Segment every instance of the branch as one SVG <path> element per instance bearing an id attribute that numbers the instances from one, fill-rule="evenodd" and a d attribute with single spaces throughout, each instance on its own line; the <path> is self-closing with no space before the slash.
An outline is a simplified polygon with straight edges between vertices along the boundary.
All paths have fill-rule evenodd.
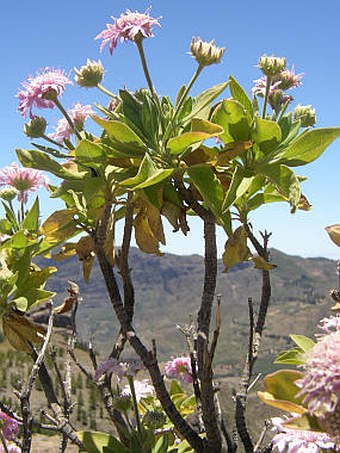
<path id="1" fill-rule="evenodd" d="M 239 386 L 239 390 L 236 395 L 235 420 L 236 429 L 244 446 L 246 453 L 253 453 L 253 444 L 248 429 L 246 421 L 246 407 L 248 390 L 252 374 L 253 364 L 254 325 L 254 317 L 252 299 L 248 298 L 249 322 L 248 350 L 247 357 L 241 377 Z"/>
<path id="2" fill-rule="evenodd" d="M 216 234 L 216 220 L 213 214 L 208 210 L 203 217 L 204 227 L 205 253 L 204 264 L 205 262 L 205 272 L 202 298 L 197 320 L 198 328 L 197 348 L 198 354 L 198 373 L 201 384 L 202 406 L 203 418 L 207 435 L 207 452 L 215 452 L 220 451 L 222 444 L 222 440 L 217 417 L 214 394 L 213 379 L 212 361 L 209 355 L 209 351 L 208 347 L 212 308 L 216 289 L 217 279 L 217 257 Z"/>
<path id="3" fill-rule="evenodd" d="M 132 201 L 132 194 L 130 193 L 126 204 L 125 219 L 122 246 L 117 258 L 117 261 L 121 278 L 122 278 L 124 295 L 124 305 L 130 322 L 132 322 L 134 311 L 135 300 L 134 287 L 131 278 L 131 271 L 128 260 L 130 248 L 133 223 L 133 216 L 134 210 Z M 124 348 L 126 342 L 126 338 L 121 331 L 120 331 L 110 356 L 112 358 L 118 359 Z"/>
<path id="4" fill-rule="evenodd" d="M 32 355 L 35 360 L 35 362 L 30 373 L 27 383 L 20 392 L 17 393 L 20 400 L 21 411 L 22 415 L 23 437 L 21 449 L 23 453 L 28 453 L 31 451 L 32 435 L 33 417 L 31 413 L 30 400 L 33 386 L 41 368 L 51 336 L 53 324 L 53 318 L 54 314 L 52 308 L 52 304 L 50 301 L 49 306 L 49 314 L 48 325 L 44 341 L 39 354 L 37 354 L 32 345 Z"/>
<path id="5" fill-rule="evenodd" d="M 102 246 L 100 238 L 94 237 L 97 257 L 104 279 L 113 308 L 121 326 L 122 333 L 128 340 L 132 347 L 140 358 L 149 373 L 157 395 L 165 411 L 176 428 L 182 436 L 186 438 L 192 447 L 199 452 L 203 452 L 203 441 L 179 413 L 171 399 L 165 385 L 163 376 L 160 370 L 157 360 L 154 356 L 152 350 L 148 350 L 137 335 L 132 326 L 128 315 L 122 302 L 116 278 L 111 265 L 108 261 Z"/>

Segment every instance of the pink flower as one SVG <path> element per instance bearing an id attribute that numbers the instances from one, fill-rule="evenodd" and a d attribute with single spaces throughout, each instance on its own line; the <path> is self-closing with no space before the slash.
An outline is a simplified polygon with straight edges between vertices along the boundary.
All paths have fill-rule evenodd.
<path id="1" fill-rule="evenodd" d="M 255 85 L 251 90 L 254 95 L 258 95 L 262 97 L 264 97 L 266 92 L 267 76 L 262 76 L 262 77 L 256 80 L 254 80 Z M 269 90 L 269 95 L 271 95 L 274 91 L 280 87 L 281 81 L 275 81 L 277 82 L 271 84 Z"/>
<path id="2" fill-rule="evenodd" d="M 322 319 L 319 324 L 319 328 L 323 330 L 326 333 L 330 333 L 335 330 L 336 331 L 340 331 L 340 316 L 338 313 L 337 315 Z"/>
<path id="3" fill-rule="evenodd" d="M 125 376 L 130 376 L 135 377 L 140 370 L 145 369 L 141 361 L 133 359 L 128 359 L 125 361 L 119 361 L 110 357 L 107 361 L 101 363 L 98 367 L 95 373 L 94 379 L 97 380 L 105 374 L 109 375 L 113 373 L 117 375 L 119 382 Z"/>
<path id="4" fill-rule="evenodd" d="M 295 74 L 295 70 L 293 65 L 292 70 L 286 69 L 282 71 L 271 79 L 271 83 L 269 91 L 269 97 L 277 90 L 286 90 L 299 87 L 302 83 L 301 80 L 304 74 Z M 254 80 L 255 85 L 252 89 L 252 94 L 257 95 L 263 97 L 265 96 L 267 81 L 267 76 L 263 75 L 260 79 Z"/>
<path id="5" fill-rule="evenodd" d="M 83 105 L 78 102 L 73 108 L 66 111 L 73 122 L 77 130 L 82 130 L 84 126 L 85 121 L 88 117 L 94 113 L 90 105 Z M 74 132 L 66 118 L 61 118 L 58 123 L 55 132 L 49 135 L 49 137 L 58 142 L 63 143 L 65 139 L 69 140 L 71 136 Z"/>
<path id="6" fill-rule="evenodd" d="M 117 45 L 119 40 L 122 42 L 128 40 L 135 41 L 137 37 L 140 39 L 153 36 L 152 29 L 154 25 L 161 26 L 158 20 L 149 16 L 150 8 L 143 13 L 127 11 L 118 18 L 112 17 L 115 23 L 106 25 L 107 28 L 97 35 L 95 39 L 103 39 L 99 50 L 102 51 L 106 44 L 110 43 L 109 46 L 110 53 L 112 54 Z"/>
<path id="7" fill-rule="evenodd" d="M 65 85 L 73 83 L 68 79 L 63 70 L 45 67 L 46 68 L 37 73 L 35 77 L 31 76 L 24 82 L 22 84 L 25 89 L 18 92 L 17 96 L 20 100 L 18 109 L 23 116 L 26 116 L 28 110 L 30 118 L 33 118 L 32 109 L 33 107 L 42 108 L 54 108 L 55 104 L 52 99 L 47 99 L 48 95 L 51 94 L 60 97 L 65 90 Z"/>
<path id="8" fill-rule="evenodd" d="M 6 445 L 7 451 L 9 453 L 21 453 L 22 449 L 13 443 L 11 443 Z M 4 447 L 0 445 L 0 453 L 5 453 L 5 451 Z"/>
<path id="9" fill-rule="evenodd" d="M 155 394 L 155 390 L 153 386 L 149 384 L 149 380 L 148 379 L 144 379 L 140 381 L 138 380 L 134 380 L 133 383 L 136 395 L 137 402 L 138 402 L 143 398 L 145 398 L 149 396 L 153 396 Z M 127 395 L 131 396 L 131 390 L 130 385 L 125 385 L 122 391 L 122 395 Z"/>
<path id="10" fill-rule="evenodd" d="M 28 198 L 28 191 L 36 191 L 38 188 L 43 187 L 48 188 L 49 179 L 41 171 L 30 168 L 20 167 L 15 161 L 9 166 L 7 166 L 0 170 L 0 186 L 10 186 L 18 190 L 18 200 L 26 203 Z"/>
<path id="11" fill-rule="evenodd" d="M 322 336 L 313 348 L 306 354 L 305 373 L 303 378 L 295 382 L 301 388 L 300 395 L 305 395 L 304 401 L 312 414 L 319 410 L 324 413 L 335 411 L 337 406 L 340 402 L 340 329 Z"/>
<path id="12" fill-rule="evenodd" d="M 189 357 L 179 357 L 167 362 L 164 367 L 164 373 L 169 377 L 181 380 L 188 383 L 193 383 L 192 374 L 191 361 Z"/>
<path id="13" fill-rule="evenodd" d="M 0 410 L 0 430 L 2 431 L 3 435 L 6 440 L 12 440 L 13 436 L 14 436 L 18 433 L 19 429 L 19 425 L 17 421 L 5 413 Z"/>
<path id="14" fill-rule="evenodd" d="M 283 425 L 285 420 L 279 417 L 273 417 L 272 421 L 275 430 L 280 431 L 274 437 L 272 441 L 273 447 L 278 449 L 280 453 L 316 453 L 324 451 L 320 449 L 333 449 L 335 446 L 334 442 L 324 433 L 304 430 L 300 430 L 288 428 Z"/>
<path id="15" fill-rule="evenodd" d="M 304 75 L 303 73 L 297 74 L 295 74 L 295 69 L 293 65 L 291 70 L 287 69 L 284 70 L 277 75 L 273 77 L 273 82 L 281 81 L 280 88 L 280 89 L 285 90 L 291 89 L 292 88 L 296 88 L 300 86 L 302 82 L 301 81 Z"/>

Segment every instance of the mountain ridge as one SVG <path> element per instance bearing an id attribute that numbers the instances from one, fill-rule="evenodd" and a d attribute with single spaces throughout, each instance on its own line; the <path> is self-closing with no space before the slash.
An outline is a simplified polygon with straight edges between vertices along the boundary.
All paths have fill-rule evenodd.
<path id="1" fill-rule="evenodd" d="M 175 326 L 188 324 L 192 318 L 195 322 L 200 303 L 204 274 L 204 257 L 197 255 L 179 255 L 167 254 L 160 257 L 141 253 L 138 249 L 132 248 L 130 254 L 131 275 L 135 286 L 136 302 L 134 326 L 145 341 L 150 345 L 151 339 L 155 339 L 159 356 L 163 361 L 177 354 L 187 353 L 185 338 Z M 305 258 L 287 255 L 277 250 L 271 249 L 271 260 L 279 267 L 272 271 L 272 296 L 263 343 L 263 361 L 259 360 L 260 365 L 268 368 L 278 350 L 289 347 L 289 333 L 295 333 L 311 336 L 317 329 L 318 320 L 330 314 L 331 301 L 327 293 L 337 285 L 336 261 L 326 258 Z M 255 313 L 258 308 L 261 295 L 261 271 L 254 269 L 251 263 L 241 263 L 233 268 L 227 273 L 223 273 L 223 264 L 219 259 L 217 292 L 222 296 L 222 326 L 216 363 L 226 364 L 231 374 L 239 372 L 240 362 L 239 358 L 246 353 L 248 329 L 248 298 L 252 297 Z M 110 350 L 119 327 L 108 298 L 98 264 L 94 265 L 88 285 L 83 282 L 81 263 L 74 257 L 55 264 L 59 271 L 48 281 L 48 288 L 58 293 L 54 305 L 60 304 L 66 294 L 67 281 L 71 280 L 79 284 L 83 300 L 77 312 L 77 325 L 78 333 L 82 341 L 86 341 L 93 334 L 95 346 L 101 351 Z"/>

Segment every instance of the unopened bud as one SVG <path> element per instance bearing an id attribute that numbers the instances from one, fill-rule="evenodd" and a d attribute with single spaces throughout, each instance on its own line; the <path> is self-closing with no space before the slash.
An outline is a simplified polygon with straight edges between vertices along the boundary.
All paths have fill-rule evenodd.
<path id="1" fill-rule="evenodd" d="M 25 135 L 31 138 L 38 138 L 42 137 L 45 133 L 47 123 L 44 117 L 34 116 L 29 122 L 24 125 L 24 131 Z"/>
<path id="2" fill-rule="evenodd" d="M 9 202 L 13 200 L 18 194 L 19 193 L 17 189 L 15 188 L 5 188 L 0 190 L 0 198 L 4 200 Z"/>
<path id="3" fill-rule="evenodd" d="M 192 38 L 191 47 L 191 53 L 199 64 L 201 66 L 208 66 L 208 65 L 220 63 L 225 50 L 224 48 L 218 47 L 214 45 L 214 40 L 209 42 L 203 41 L 199 38 Z"/>
<path id="4" fill-rule="evenodd" d="M 147 411 L 144 416 L 143 419 L 143 424 L 152 429 L 159 429 L 163 427 L 163 426 L 166 422 L 166 418 L 165 414 L 159 411 Z"/>
<path id="5" fill-rule="evenodd" d="M 58 100 L 58 93 L 55 89 L 50 87 L 42 94 L 42 97 L 43 99 L 55 102 L 59 101 Z"/>
<path id="6" fill-rule="evenodd" d="M 122 395 L 118 396 L 115 396 L 113 399 L 113 404 L 114 408 L 120 412 L 125 413 L 131 408 L 131 399 L 130 395 Z"/>
<path id="7" fill-rule="evenodd" d="M 307 127 L 314 126 L 316 123 L 316 114 L 315 109 L 311 108 L 311 105 L 305 105 L 307 106 L 299 105 L 295 108 L 294 113 L 294 119 L 296 120 L 300 120 L 301 122 L 301 126 L 303 127 Z"/>
<path id="8" fill-rule="evenodd" d="M 284 93 L 282 90 L 278 89 L 269 94 L 269 101 L 270 105 L 274 111 L 278 114 L 282 108 L 282 107 L 293 100 L 293 97 Z"/>
<path id="9" fill-rule="evenodd" d="M 73 68 L 76 74 L 74 80 L 79 86 L 88 88 L 97 86 L 101 82 L 103 78 L 104 73 L 104 69 L 102 64 L 100 60 L 98 62 L 87 59 L 87 63 L 79 69 Z"/>
<path id="10" fill-rule="evenodd" d="M 264 55 L 260 57 L 259 61 L 258 66 L 266 76 L 270 76 L 270 77 L 274 76 L 278 74 L 286 68 L 286 59 L 284 58 Z"/>

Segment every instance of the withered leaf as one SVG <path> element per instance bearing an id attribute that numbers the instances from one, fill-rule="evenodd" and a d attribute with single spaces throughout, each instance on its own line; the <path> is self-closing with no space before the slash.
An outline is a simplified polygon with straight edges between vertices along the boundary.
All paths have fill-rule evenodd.
<path id="1" fill-rule="evenodd" d="M 245 229 L 243 226 L 239 226 L 234 232 L 227 241 L 225 245 L 225 250 L 223 254 L 223 262 L 225 266 L 224 272 L 228 272 L 230 268 L 242 261 L 246 261 L 252 256 L 247 246 L 247 234 Z"/>
<path id="2" fill-rule="evenodd" d="M 64 299 L 63 303 L 54 309 L 54 312 L 57 314 L 62 314 L 72 310 L 73 306 L 76 301 L 76 298 L 72 297 L 68 297 Z"/>
<path id="3" fill-rule="evenodd" d="M 328 226 L 325 228 L 331 239 L 337 246 L 340 246 L 340 224 L 336 224 Z"/>
<path id="4" fill-rule="evenodd" d="M 161 255 L 163 254 L 159 249 L 159 241 L 154 234 L 150 226 L 148 218 L 145 212 L 142 211 L 135 217 L 134 222 L 135 234 L 136 242 L 141 251 L 152 254 Z"/>
<path id="5" fill-rule="evenodd" d="M 252 256 L 252 259 L 255 265 L 256 270 L 257 269 L 266 270 L 268 271 L 276 268 L 277 267 L 276 265 L 265 260 L 266 259 L 258 255 L 255 256 Z"/>
<path id="6" fill-rule="evenodd" d="M 14 312 L 9 312 L 4 314 L 2 318 L 3 330 L 5 335 L 12 347 L 19 351 L 22 351 L 30 354 L 32 352 L 32 348 L 31 344 L 41 344 L 44 340 L 46 333 L 46 329 L 40 325 L 32 322 L 23 316 Z"/>
<path id="7" fill-rule="evenodd" d="M 227 165 L 230 161 L 236 157 L 240 156 L 244 152 L 250 148 L 252 147 L 253 143 L 252 141 L 235 141 L 237 142 L 232 142 L 225 145 L 222 152 L 221 152 L 217 155 L 216 162 L 217 166 L 222 166 Z"/>

